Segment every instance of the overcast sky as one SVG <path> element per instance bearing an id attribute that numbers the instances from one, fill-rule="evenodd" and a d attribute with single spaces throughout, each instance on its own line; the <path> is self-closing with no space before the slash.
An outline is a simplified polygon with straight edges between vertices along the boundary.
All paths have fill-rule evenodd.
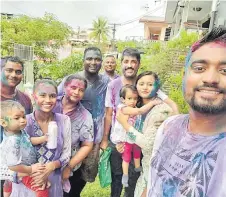
<path id="1" fill-rule="evenodd" d="M 155 9 L 155 0 L 93 0 L 87 1 L 88 0 L 61 1 L 12 1 L 6 0 L 8 1 L 1 1 L 1 12 L 7 13 L 18 14 L 23 14 L 36 17 L 39 17 L 43 16 L 45 12 L 52 13 L 57 16 L 59 20 L 66 23 L 74 29 L 76 30 L 80 25 L 81 28 L 88 28 L 92 27 L 92 21 L 96 19 L 98 16 L 102 16 L 108 19 L 109 23 L 123 23 L 132 19 L 139 18 L 147 12 L 152 14 L 152 10 Z M 127 36 L 143 36 L 144 32 L 144 25 L 137 20 L 132 23 L 125 25 L 117 27 L 116 38 L 123 39 Z M 153 13 L 153 15 L 159 15 L 163 14 L 161 9 Z M 144 8 L 148 3 L 149 11 Z"/>

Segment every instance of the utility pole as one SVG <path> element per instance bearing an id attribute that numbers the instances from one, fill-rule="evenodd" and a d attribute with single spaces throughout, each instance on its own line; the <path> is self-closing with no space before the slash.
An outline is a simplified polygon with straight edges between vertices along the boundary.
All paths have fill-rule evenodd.
<path id="1" fill-rule="evenodd" d="M 120 24 L 112 23 L 114 24 L 108 24 L 113 26 L 112 29 L 112 45 L 113 51 L 116 51 L 115 44 L 115 39 L 116 27 L 122 25 Z"/>
<path id="2" fill-rule="evenodd" d="M 78 26 L 77 39 L 81 38 L 80 37 L 80 26 Z"/>
<path id="3" fill-rule="evenodd" d="M 211 32 L 214 27 L 214 22 L 216 17 L 217 9 L 217 4 L 220 2 L 217 0 L 213 0 L 212 3 L 211 15 L 209 28 L 209 32 Z"/>

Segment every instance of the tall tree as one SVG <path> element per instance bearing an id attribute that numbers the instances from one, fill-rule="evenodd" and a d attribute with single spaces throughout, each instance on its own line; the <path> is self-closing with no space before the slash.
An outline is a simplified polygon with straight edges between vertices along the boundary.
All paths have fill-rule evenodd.
<path id="1" fill-rule="evenodd" d="M 98 43 L 99 45 L 102 40 L 102 42 L 106 42 L 108 40 L 109 34 L 110 29 L 108 25 L 108 21 L 104 18 L 102 17 L 98 17 L 96 21 L 95 19 L 93 22 L 93 30 L 90 35 L 90 39 L 91 38 L 95 39 Z"/>
<path id="2" fill-rule="evenodd" d="M 72 30 L 67 24 L 63 23 L 57 19 L 54 15 L 47 13 L 41 18 L 35 18 L 27 16 L 22 16 L 8 19 L 3 17 L 1 19 L 1 55 L 13 55 L 13 47 L 14 43 L 28 45 L 34 47 L 34 51 L 35 55 L 39 56 L 39 57 L 52 58 L 56 55 L 54 49 L 57 49 L 71 34 Z M 50 47 L 52 50 L 45 50 Z"/>

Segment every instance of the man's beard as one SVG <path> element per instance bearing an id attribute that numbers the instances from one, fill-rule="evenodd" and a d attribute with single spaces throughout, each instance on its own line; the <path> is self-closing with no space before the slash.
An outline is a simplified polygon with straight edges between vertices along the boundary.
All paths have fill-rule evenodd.
<path id="1" fill-rule="evenodd" d="M 132 68 L 131 67 L 124 69 L 123 74 L 125 78 L 130 79 L 134 79 L 136 77 L 137 73 L 138 72 L 134 72 L 136 71 Z M 126 72 L 128 69 L 132 69 L 134 73 L 133 74 L 128 76 L 126 73 Z"/>
<path id="2" fill-rule="evenodd" d="M 198 112 L 209 115 L 216 115 L 224 113 L 226 113 L 226 99 L 222 99 L 222 101 L 217 105 L 213 105 L 211 101 L 208 102 L 204 104 L 200 104 L 196 101 L 195 97 L 195 93 L 190 100 L 187 100 L 188 103 L 192 109 Z"/>

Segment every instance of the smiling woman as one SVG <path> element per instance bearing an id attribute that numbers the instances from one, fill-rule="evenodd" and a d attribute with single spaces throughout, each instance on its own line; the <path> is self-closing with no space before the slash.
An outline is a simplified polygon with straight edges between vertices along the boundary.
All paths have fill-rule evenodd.
<path id="1" fill-rule="evenodd" d="M 54 113 L 52 111 L 56 104 L 57 88 L 56 84 L 52 81 L 47 79 L 37 81 L 34 87 L 33 95 L 36 107 L 35 111 L 31 114 L 27 115 L 27 125 L 25 129 L 31 139 L 31 141 L 35 148 L 37 154 L 38 162 L 45 164 L 45 168 L 43 171 L 33 174 L 33 183 L 38 186 L 43 184 L 47 178 L 51 183 L 49 190 L 49 197 L 63 197 L 63 190 L 61 172 L 61 168 L 65 167 L 69 161 L 71 154 L 71 124 L 70 120 L 68 116 L 62 114 Z M 48 132 L 48 126 L 51 121 L 55 121 L 57 125 L 57 148 L 53 149 L 49 149 L 46 142 L 45 136 Z M 13 184 L 13 190 L 11 196 L 14 197 L 33 197 L 35 194 L 28 190 L 21 184 Z M 40 142 L 40 139 L 44 139 Z"/>

